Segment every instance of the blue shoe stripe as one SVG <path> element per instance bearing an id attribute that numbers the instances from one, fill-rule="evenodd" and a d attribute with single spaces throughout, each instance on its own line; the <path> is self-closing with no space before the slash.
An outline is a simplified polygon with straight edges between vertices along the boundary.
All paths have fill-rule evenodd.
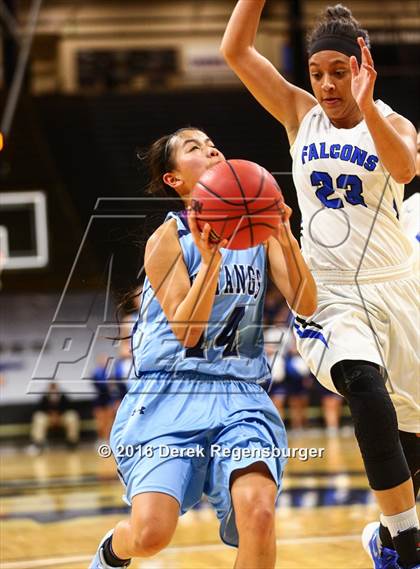
<path id="1" fill-rule="evenodd" d="M 329 348 L 328 343 L 325 338 L 322 332 L 318 331 L 319 330 L 305 329 L 301 329 L 299 325 L 295 322 L 294 323 L 294 327 L 298 336 L 301 338 L 308 338 L 317 339 L 321 341 L 327 348 Z"/>

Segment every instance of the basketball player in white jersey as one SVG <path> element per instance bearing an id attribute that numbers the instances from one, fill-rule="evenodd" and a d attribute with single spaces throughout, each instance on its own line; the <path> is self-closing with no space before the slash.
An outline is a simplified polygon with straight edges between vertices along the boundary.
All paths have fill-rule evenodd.
<path id="1" fill-rule="evenodd" d="M 370 526 L 364 536 L 367 550 L 373 559 L 375 568 L 410 568 L 419 566 L 419 522 L 415 507 L 415 495 L 419 486 L 420 428 L 417 316 L 418 289 L 411 262 L 412 246 L 401 228 L 399 216 L 405 186 L 415 175 L 416 133 L 412 124 L 384 103 L 373 99 L 376 72 L 369 48 L 369 38 L 348 9 L 340 5 L 328 9 L 308 38 L 308 64 L 313 95 L 287 81 L 253 46 L 265 0 L 238 0 L 228 25 L 220 48 L 227 62 L 259 102 L 285 126 L 291 147 L 294 181 L 302 214 L 302 244 L 303 254 L 317 281 L 319 301 L 317 311 L 309 320 L 297 317 L 294 325 L 300 352 L 320 382 L 345 397 L 350 407 L 368 479 L 382 512 L 380 525 Z"/>
<path id="2" fill-rule="evenodd" d="M 416 179 L 417 191 L 404 201 L 402 205 L 401 216 L 401 223 L 404 231 L 413 244 L 415 258 L 416 270 L 419 271 L 420 265 L 420 191 L 419 193 L 420 185 L 420 130 L 418 130 L 417 135 L 416 175 Z"/>
<path id="3" fill-rule="evenodd" d="M 413 245 L 413 250 L 415 269 L 418 273 L 420 266 L 420 193 L 416 192 L 403 202 L 401 212 L 401 223 L 403 230 Z"/>

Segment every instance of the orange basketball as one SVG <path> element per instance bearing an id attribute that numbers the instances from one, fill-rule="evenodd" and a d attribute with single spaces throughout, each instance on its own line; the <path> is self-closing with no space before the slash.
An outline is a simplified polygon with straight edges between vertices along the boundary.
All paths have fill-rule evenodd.
<path id="1" fill-rule="evenodd" d="M 280 212 L 284 200 L 281 190 L 273 176 L 259 164 L 245 160 L 236 159 L 221 162 L 205 172 L 193 189 L 191 207 L 195 211 L 198 226 L 201 231 L 207 221 L 212 229 L 211 236 L 214 241 L 228 239 L 227 249 L 246 249 L 257 245 L 265 241 L 273 234 L 277 227 L 280 219 Z"/>

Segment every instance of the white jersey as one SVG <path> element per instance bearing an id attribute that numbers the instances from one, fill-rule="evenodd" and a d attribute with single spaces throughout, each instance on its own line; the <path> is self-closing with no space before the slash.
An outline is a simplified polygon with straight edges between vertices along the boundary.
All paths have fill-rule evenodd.
<path id="1" fill-rule="evenodd" d="M 302 121 L 295 141 L 291 149 L 293 160 L 293 177 L 302 216 L 302 250 L 304 257 L 315 277 L 338 271 L 349 276 L 391 272 L 405 265 L 412 253 L 412 247 L 400 224 L 399 215 L 405 187 L 392 179 L 379 160 L 373 140 L 364 121 L 350 129 L 341 129 L 334 127 L 321 107 L 317 105 L 309 111 Z M 389 106 L 378 100 L 375 104 L 384 117 L 394 113 Z"/>
<path id="2" fill-rule="evenodd" d="M 418 191 L 402 203 L 401 222 L 403 230 L 411 242 L 413 249 L 413 258 L 414 271 L 418 276 L 420 273 L 420 193 Z"/>
<path id="3" fill-rule="evenodd" d="M 416 252 L 418 250 L 420 242 L 420 193 L 417 192 L 403 202 L 401 214 L 401 222 L 403 230 L 411 241 Z"/>

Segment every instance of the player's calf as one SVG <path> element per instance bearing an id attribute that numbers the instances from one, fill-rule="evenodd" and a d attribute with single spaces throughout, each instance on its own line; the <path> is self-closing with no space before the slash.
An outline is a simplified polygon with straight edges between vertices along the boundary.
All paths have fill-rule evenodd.
<path id="1" fill-rule="evenodd" d="M 399 431 L 400 439 L 412 478 L 414 489 L 414 496 L 417 497 L 420 486 L 420 437 L 415 433 Z M 381 523 L 379 527 L 379 538 L 383 547 L 393 549 L 394 547 L 393 541 L 389 530 L 382 522 L 384 521 L 381 515 Z"/>
<path id="2" fill-rule="evenodd" d="M 116 557 L 112 549 L 112 537 L 114 530 L 110 530 L 102 539 L 99 545 L 96 553 L 88 569 L 123 569 L 129 566 L 131 560 L 127 559 L 123 560 Z"/>
<path id="3" fill-rule="evenodd" d="M 340 362 L 331 368 L 331 376 L 337 389 L 348 402 L 354 422 L 356 437 L 360 448 L 370 485 L 375 492 L 381 507 L 388 514 L 381 517 L 382 523 L 388 528 L 395 548 L 398 554 L 398 566 L 405 569 L 420 566 L 419 543 L 419 523 L 414 503 L 414 494 L 408 465 L 404 454 L 399 435 L 396 414 L 382 377 L 377 366 L 369 362 L 348 360 Z"/>
<path id="4" fill-rule="evenodd" d="M 243 469 L 233 472 L 231 492 L 235 515 L 236 526 L 239 534 L 239 549 L 235 567 L 237 569 L 250 566 L 263 569 L 274 567 L 276 554 L 275 529 L 275 503 L 277 491 L 277 487 L 265 463 L 255 463 Z"/>

